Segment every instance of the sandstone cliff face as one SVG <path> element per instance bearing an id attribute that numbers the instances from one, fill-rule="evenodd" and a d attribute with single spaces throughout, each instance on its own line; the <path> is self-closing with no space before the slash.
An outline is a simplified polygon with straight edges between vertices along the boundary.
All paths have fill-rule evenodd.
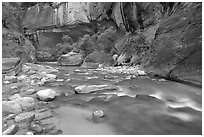
<path id="1" fill-rule="evenodd" d="M 152 47 L 152 53 L 150 56 L 149 61 L 147 67 L 152 70 L 157 74 L 164 77 L 182 80 L 187 81 L 192 81 L 196 84 L 202 82 L 202 11 L 202 3 L 178 3 L 172 6 L 172 10 L 169 10 L 169 14 L 163 19 L 156 32 Z"/>
<path id="2" fill-rule="evenodd" d="M 38 29 L 50 26 L 62 26 L 79 22 L 89 22 L 88 17 L 88 6 L 86 3 L 76 2 L 78 3 L 72 2 L 62 2 L 64 3 L 59 3 L 54 5 L 44 4 L 45 5 L 40 4 L 34 5 L 36 6 L 30 7 L 28 8 L 25 15 L 24 15 L 22 23 L 23 23 L 23 26 L 29 29 Z"/>

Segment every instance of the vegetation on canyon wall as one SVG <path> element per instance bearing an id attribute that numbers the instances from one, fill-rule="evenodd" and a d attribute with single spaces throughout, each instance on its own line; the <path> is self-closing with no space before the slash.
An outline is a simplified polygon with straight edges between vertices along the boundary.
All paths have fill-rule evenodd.
<path id="1" fill-rule="evenodd" d="M 39 51 L 36 59 L 52 61 L 56 60 L 61 54 L 65 54 L 71 51 L 83 54 L 84 59 L 94 61 L 95 56 L 91 53 L 102 53 L 106 56 L 117 54 L 120 59 L 119 65 L 124 63 L 130 65 L 135 65 L 140 64 L 147 72 L 156 74 L 161 77 L 194 81 L 195 82 L 201 82 L 202 64 L 202 30 L 202 3 L 184 3 L 172 2 L 168 3 L 164 2 L 156 3 L 128 2 L 104 3 L 91 3 L 7 3 L 3 3 L 3 53 L 3 57 L 15 57 L 18 49 L 18 51 L 25 51 L 26 55 L 34 59 L 36 51 Z M 36 38 L 30 41 L 25 36 L 23 30 L 27 30 L 25 34 Z M 58 42 L 51 48 L 53 40 Z M 42 39 L 46 39 L 43 45 Z M 24 43 L 29 43 L 26 47 Z M 20 42 L 24 40 L 28 42 Z M 39 49 L 43 46 L 43 50 Z"/>

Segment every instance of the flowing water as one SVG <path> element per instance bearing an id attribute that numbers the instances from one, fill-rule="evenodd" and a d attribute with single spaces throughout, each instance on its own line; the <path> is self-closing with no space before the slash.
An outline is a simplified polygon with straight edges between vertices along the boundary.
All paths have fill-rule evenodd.
<path id="1" fill-rule="evenodd" d="M 60 94 L 52 103 L 57 107 L 53 111 L 55 116 L 50 119 L 43 120 L 44 123 L 52 123 L 57 126 L 57 128 L 62 130 L 62 134 L 79 134 L 94 134 L 96 135 L 107 134 L 111 135 L 116 134 L 126 134 L 133 135 L 144 134 L 148 135 L 157 134 L 163 134 L 167 135 L 172 134 L 202 134 L 202 89 L 170 81 L 160 81 L 143 76 L 132 78 L 127 75 L 106 73 L 96 69 L 83 69 L 75 67 L 59 67 L 53 64 L 52 66 L 59 69 L 60 71 L 56 73 L 59 79 L 63 79 L 65 80 L 46 84 L 47 87 L 52 88 Z M 117 87 L 117 90 L 106 90 L 89 94 L 74 94 L 74 87 L 81 85 L 102 85 L 105 84 Z M 97 110 L 103 110 L 105 115 L 103 118 L 95 119 L 92 117 L 92 113 Z"/>

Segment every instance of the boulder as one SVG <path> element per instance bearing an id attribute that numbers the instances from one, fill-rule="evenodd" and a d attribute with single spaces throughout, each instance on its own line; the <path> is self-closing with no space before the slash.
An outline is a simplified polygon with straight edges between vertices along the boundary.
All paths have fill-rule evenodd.
<path id="1" fill-rule="evenodd" d="M 106 85 L 88 85 L 90 86 L 84 85 L 79 86 L 75 87 L 75 92 L 78 93 L 88 93 L 100 91 L 105 90 L 116 90 L 117 88 L 112 86 Z"/>
<path id="2" fill-rule="evenodd" d="M 17 125 L 12 125 L 9 127 L 4 131 L 3 131 L 2 135 L 13 135 L 19 130 L 19 126 Z"/>
<path id="3" fill-rule="evenodd" d="M 14 120 L 15 120 L 16 123 L 24 122 L 28 122 L 29 123 L 33 121 L 35 117 L 35 114 L 32 112 L 25 112 L 23 113 L 22 113 L 16 116 Z"/>
<path id="4" fill-rule="evenodd" d="M 8 114 L 12 113 L 17 114 L 23 111 L 22 110 L 22 109 L 20 105 L 14 101 L 2 101 L 2 113 L 4 114 Z"/>
<path id="5" fill-rule="evenodd" d="M 53 100 L 56 96 L 56 92 L 54 90 L 50 89 L 44 89 L 46 90 L 41 90 L 36 93 L 39 100 L 46 101 Z"/>
<path id="6" fill-rule="evenodd" d="M 68 54 L 62 55 L 58 58 L 57 63 L 58 61 L 58 65 L 67 66 L 78 66 L 82 64 L 83 62 L 83 58 L 82 54 L 73 52 L 69 52 Z"/>
<path id="7" fill-rule="evenodd" d="M 35 107 L 35 102 L 33 98 L 31 97 L 21 97 L 23 98 L 18 98 L 14 100 L 13 101 L 19 104 L 23 110 L 33 110 Z"/>

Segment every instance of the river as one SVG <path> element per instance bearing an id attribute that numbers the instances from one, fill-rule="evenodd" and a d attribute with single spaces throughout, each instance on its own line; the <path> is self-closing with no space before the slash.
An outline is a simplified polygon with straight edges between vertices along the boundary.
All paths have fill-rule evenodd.
<path id="1" fill-rule="evenodd" d="M 60 67 L 55 64 L 49 63 L 42 63 L 58 69 L 57 75 L 58 79 L 63 79 L 65 80 L 46 84 L 45 86 L 53 89 L 61 95 L 51 102 L 56 108 L 52 110 L 55 116 L 50 119 L 43 120 L 42 123 L 53 123 L 58 129 L 62 130 L 62 134 L 69 135 L 81 134 L 84 135 L 129 135 L 138 135 L 143 134 L 147 135 L 162 134 L 166 135 L 175 134 L 202 134 L 202 89 L 200 88 L 194 87 L 171 81 L 155 79 L 146 76 L 130 77 L 129 75 L 123 74 L 106 73 L 97 69 L 82 69 L 79 67 Z M 76 86 L 85 85 L 103 85 L 105 84 L 117 87 L 117 90 L 108 90 L 86 94 L 75 94 L 74 89 Z M 97 110 L 103 110 L 105 117 L 97 119 L 93 118 L 92 113 Z"/>

